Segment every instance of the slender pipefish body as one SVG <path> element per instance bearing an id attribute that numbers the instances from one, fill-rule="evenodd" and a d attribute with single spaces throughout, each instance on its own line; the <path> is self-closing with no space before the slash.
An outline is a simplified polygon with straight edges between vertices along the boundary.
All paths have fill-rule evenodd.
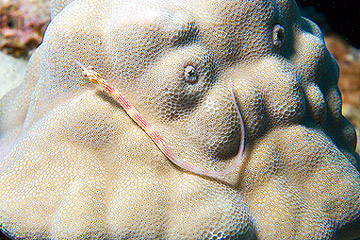
<path id="1" fill-rule="evenodd" d="M 83 70 L 83 76 L 88 78 L 92 83 L 100 85 L 114 97 L 116 98 L 126 112 L 146 133 L 169 160 L 174 164 L 181 168 L 193 173 L 200 175 L 212 177 L 216 178 L 227 174 L 231 172 L 240 164 L 242 157 L 244 149 L 245 138 L 244 129 L 244 125 L 242 117 L 236 102 L 231 79 L 229 82 L 228 88 L 230 92 L 238 117 L 240 126 L 241 135 L 240 140 L 240 144 L 238 152 L 234 160 L 230 166 L 225 169 L 217 171 L 203 169 L 178 158 L 176 154 L 174 154 L 163 139 L 150 123 L 145 119 L 125 97 L 116 89 L 109 84 L 102 76 L 102 75 L 95 71 L 94 67 L 92 66 L 85 67 L 85 66 L 75 59 L 73 59 Z"/>

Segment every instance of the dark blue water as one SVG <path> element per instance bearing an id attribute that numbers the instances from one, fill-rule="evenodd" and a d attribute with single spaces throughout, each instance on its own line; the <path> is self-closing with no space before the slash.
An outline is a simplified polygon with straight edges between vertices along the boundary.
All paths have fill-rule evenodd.
<path id="1" fill-rule="evenodd" d="M 324 25 L 323 20 L 319 14 L 315 18 L 309 17 L 320 25 L 325 32 L 329 31 L 337 33 L 344 37 L 346 40 L 356 47 L 360 49 L 360 0 L 318 0 L 320 1 L 312 0 L 296 0 L 299 5 L 302 9 L 306 9 L 306 7 L 313 7 L 317 12 L 322 14 L 328 24 Z M 305 11 L 305 12 L 309 12 L 309 8 Z"/>

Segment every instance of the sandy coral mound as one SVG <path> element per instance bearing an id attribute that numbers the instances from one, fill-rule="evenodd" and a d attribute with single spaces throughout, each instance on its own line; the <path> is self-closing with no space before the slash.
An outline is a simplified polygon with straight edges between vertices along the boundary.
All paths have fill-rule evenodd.
<path id="1" fill-rule="evenodd" d="M 13 237 L 28 239 L 249 239 L 350 239 L 360 235 L 360 190 L 359 157 L 355 152 L 356 138 L 354 128 L 342 115 L 340 94 L 337 86 L 338 70 L 335 60 L 326 49 L 320 29 L 311 21 L 300 16 L 294 0 L 125 0 L 83 1 L 53 0 L 51 10 L 52 20 L 42 42 L 29 61 L 24 83 L 0 99 L 0 222 L 3 230 Z M 115 99 L 81 75 L 81 68 L 74 62 L 74 58 L 86 65 L 92 65 L 116 88 L 123 94 L 160 134 L 169 147 L 180 159 L 206 170 L 221 170 L 234 162 L 240 145 L 241 122 L 235 106 L 239 108 L 244 120 L 245 134 L 245 152 L 235 170 L 223 176 L 205 177 L 172 164 L 148 136 L 126 113 Z M 235 104 L 228 83 L 232 82 Z"/>

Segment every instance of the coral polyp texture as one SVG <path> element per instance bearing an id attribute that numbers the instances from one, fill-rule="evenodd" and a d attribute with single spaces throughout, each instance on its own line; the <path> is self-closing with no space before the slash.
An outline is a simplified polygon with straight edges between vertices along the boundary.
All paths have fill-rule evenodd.
<path id="1" fill-rule="evenodd" d="M 336 62 L 326 49 L 321 31 L 313 22 L 300 16 L 295 1 L 285 0 L 134 0 L 112 1 L 54 1 L 50 3 L 52 20 L 46 31 L 43 41 L 29 61 L 24 83 L 0 99 L 0 220 L 2 232 L 13 238 L 50 239 L 350 239 L 360 235 L 360 189 L 359 156 L 355 153 L 356 139 L 354 128 L 341 114 L 341 100 L 337 84 L 339 72 Z M 81 75 L 82 70 L 74 59 L 87 66 L 91 65 L 136 108 L 161 136 L 169 148 L 182 161 L 208 171 L 220 171 L 232 165 L 241 147 L 241 135 L 245 134 L 245 148 L 239 164 L 229 174 L 218 176 L 203 176 L 174 165 L 110 94 Z M 236 102 L 228 89 L 231 80 Z M 241 112 L 244 124 L 243 130 L 237 110 Z"/>

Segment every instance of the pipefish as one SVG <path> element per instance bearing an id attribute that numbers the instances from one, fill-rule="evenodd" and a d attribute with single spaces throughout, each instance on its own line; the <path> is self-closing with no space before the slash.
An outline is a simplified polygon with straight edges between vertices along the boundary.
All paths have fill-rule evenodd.
<path id="1" fill-rule="evenodd" d="M 238 152 L 234 160 L 230 166 L 225 169 L 217 171 L 203 169 L 193 165 L 185 161 L 178 158 L 171 150 L 163 139 L 159 134 L 153 127 L 135 108 L 120 92 L 109 84 L 102 76 L 102 75 L 95 71 L 94 67 L 92 66 L 85 67 L 85 66 L 75 59 L 73 59 L 76 64 L 80 66 L 83 70 L 82 74 L 89 79 L 92 83 L 100 85 L 115 98 L 116 98 L 126 112 L 146 133 L 153 141 L 156 145 L 171 162 L 181 168 L 193 173 L 200 175 L 216 178 L 227 174 L 231 172 L 240 164 L 244 150 L 245 138 L 244 125 L 242 117 L 240 111 L 238 107 L 234 93 L 231 78 L 228 85 L 228 86 L 232 99 L 234 105 L 238 116 L 241 134 L 239 147 Z"/>

